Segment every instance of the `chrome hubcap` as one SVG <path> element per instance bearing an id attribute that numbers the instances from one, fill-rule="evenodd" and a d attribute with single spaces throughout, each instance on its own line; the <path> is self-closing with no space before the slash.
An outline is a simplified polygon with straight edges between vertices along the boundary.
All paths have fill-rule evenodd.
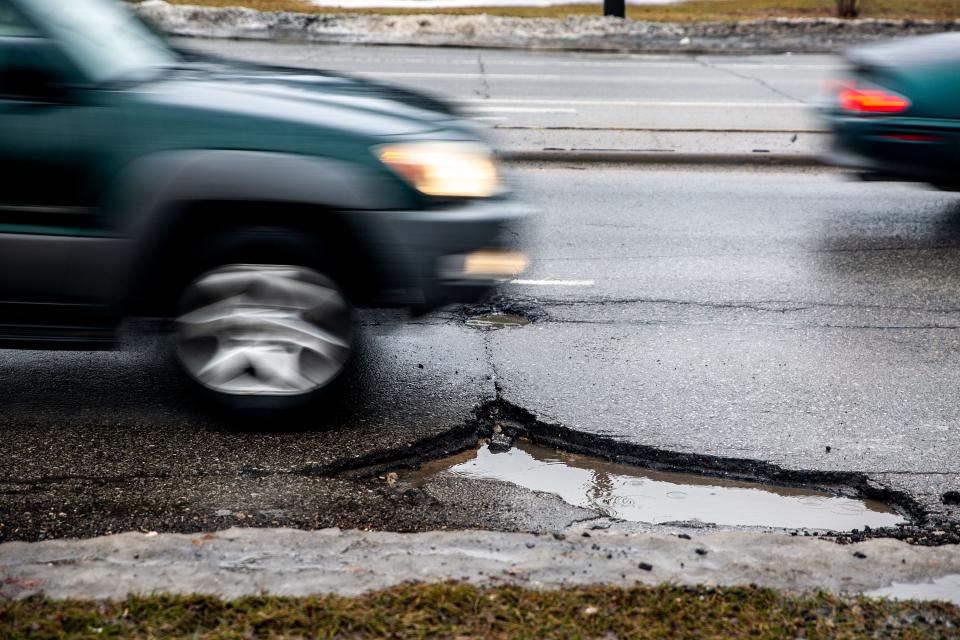
<path id="1" fill-rule="evenodd" d="M 333 281 L 312 270 L 296 266 L 236 264 L 222 267 L 203 275 L 189 286 L 181 301 L 182 314 L 176 320 L 176 348 L 178 357 L 186 372 L 201 384 L 218 392 L 237 395 L 295 395 L 308 393 L 324 386 L 340 373 L 350 355 L 353 337 L 350 306 L 342 292 Z"/>

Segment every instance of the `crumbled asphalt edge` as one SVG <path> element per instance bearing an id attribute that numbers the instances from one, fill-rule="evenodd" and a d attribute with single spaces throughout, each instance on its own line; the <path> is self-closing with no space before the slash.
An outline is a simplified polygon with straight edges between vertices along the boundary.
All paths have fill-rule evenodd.
<path id="1" fill-rule="evenodd" d="M 776 19 L 732 22 L 668 23 L 625 20 L 600 16 L 571 16 L 564 18 L 519 18 L 486 15 L 384 15 L 265 12 L 241 8 L 215 8 L 168 4 L 162 0 L 146 0 L 137 6 L 140 15 L 171 35 L 187 37 L 281 40 L 299 42 L 537 49 L 663 53 L 831 53 L 848 46 L 906 36 L 960 30 L 960 21 L 903 20 Z"/>
<path id="2" fill-rule="evenodd" d="M 482 528 L 484 524 L 445 516 L 443 502 L 421 488 L 383 482 L 383 476 L 393 470 L 418 469 L 422 464 L 480 446 L 499 433 L 502 447 L 509 448 L 518 436 L 546 446 L 642 467 L 782 485 L 818 488 L 836 494 L 877 499 L 893 505 L 909 516 L 911 524 L 885 529 L 830 533 L 800 530 L 789 531 L 793 535 L 818 536 L 844 543 L 887 537 L 919 545 L 934 546 L 960 542 L 960 524 L 926 513 L 921 505 L 907 495 L 880 486 L 862 474 L 851 473 L 791 471 L 760 461 L 679 453 L 583 433 L 557 423 L 548 422 L 532 412 L 504 399 L 490 352 L 489 392 L 479 398 L 470 417 L 441 434 L 333 464 L 307 466 L 282 472 L 247 468 L 240 473 L 245 476 L 308 477 L 366 488 L 360 498 L 336 499 L 314 518 L 280 519 L 268 512 L 210 517 L 195 522 L 182 515 L 168 521 L 151 514 L 146 520 L 114 515 L 105 528 L 92 522 L 66 531 L 68 537 L 102 535 L 128 530 L 153 530 L 187 533 L 219 530 L 239 525 L 257 527 L 285 526 L 309 530 L 333 526 L 379 530 L 424 531 L 437 529 Z M 508 312 L 542 320 L 548 316 L 532 300 L 513 300 L 499 294 L 480 304 L 466 306 L 449 313 L 452 320 L 461 322 L 475 314 Z M 42 518 L 17 535 L 0 525 L 0 540 L 37 540 L 64 537 L 56 528 L 48 529 Z M 110 483 L 118 478 L 65 478 L 82 483 Z M 395 512 L 386 518 L 385 506 Z M 493 328 L 479 329 L 489 336 Z M 130 482 L 148 481 L 140 476 Z M 87 521 L 100 517 L 89 513 Z"/>
<path id="3" fill-rule="evenodd" d="M 863 473 L 789 470 L 763 461 L 676 452 L 621 441 L 580 431 L 555 423 L 546 422 L 531 412 L 504 399 L 494 370 L 495 397 L 479 405 L 474 411 L 473 436 L 445 442 L 442 448 L 450 455 L 478 446 L 501 432 L 507 444 L 519 438 L 556 449 L 653 470 L 692 473 L 726 479 L 814 489 L 846 497 L 877 500 L 896 508 L 911 521 L 907 524 L 886 528 L 831 532 L 797 530 L 794 534 L 826 537 L 845 544 L 876 538 L 894 538 L 913 544 L 934 546 L 960 542 L 960 524 L 928 511 L 908 494 L 878 484 Z M 462 322 L 474 316 L 493 314 L 510 314 L 522 316 L 534 323 L 548 320 L 548 313 L 539 307 L 536 300 L 513 298 L 497 292 L 477 304 L 463 305 L 450 314 Z M 410 459 L 395 458 L 391 461 L 351 469 L 350 476 L 358 479 L 382 475 L 392 470 L 415 469 L 424 463 L 438 459 L 429 455 L 426 448 L 411 447 L 422 454 Z M 480 328 L 481 332 L 499 330 L 495 328 Z"/>
<path id="4" fill-rule="evenodd" d="M 799 530 L 794 534 L 829 537 L 846 544 L 873 538 L 894 538 L 913 544 L 934 546 L 960 542 L 960 523 L 952 522 L 941 514 L 931 514 L 908 494 L 880 485 L 865 474 L 855 472 L 803 471 L 787 469 L 762 461 L 676 452 L 621 441 L 580 431 L 555 423 L 545 422 L 533 413 L 504 399 L 498 381 L 494 375 L 496 397 L 479 407 L 476 412 L 477 439 L 473 446 L 502 432 L 504 442 L 512 442 L 519 438 L 567 452 L 596 457 L 613 462 L 655 470 L 698 474 L 713 477 L 791 487 L 809 488 L 847 497 L 876 500 L 895 507 L 911 521 L 895 527 L 823 533 Z M 498 293 L 477 304 L 462 306 L 456 314 L 465 320 L 478 315 L 505 313 L 525 317 L 533 323 L 548 319 L 548 313 L 539 307 L 536 300 L 512 298 Z M 942 497 L 943 504 L 960 503 L 960 495 L 950 491 Z M 484 327 L 484 331 L 499 330 Z"/>
<path id="5" fill-rule="evenodd" d="M 365 478 L 371 475 L 409 465 L 410 452 L 415 451 L 418 463 L 448 457 L 475 446 L 482 435 L 475 421 L 471 420 L 439 436 L 406 444 L 406 450 L 385 450 L 354 458 L 348 464 L 346 461 L 335 464 L 323 465 L 309 465 L 290 472 L 294 475 L 329 477 L 338 476 L 346 479 L 357 478 Z"/>
<path id="6" fill-rule="evenodd" d="M 500 293 L 494 293 L 478 303 L 462 305 L 454 311 L 452 315 L 464 321 L 474 317 L 490 315 L 515 315 L 526 319 L 531 323 L 536 323 L 548 319 L 548 314 L 539 307 L 536 300 L 531 300 L 512 298 Z"/>
<path id="7" fill-rule="evenodd" d="M 488 421 L 495 423 L 512 439 L 523 437 L 534 443 L 573 453 L 592 456 L 613 462 L 655 470 L 698 474 L 711 477 L 784 486 L 809 488 L 847 497 L 877 500 L 894 507 L 909 518 L 909 523 L 893 527 L 836 532 L 794 531 L 793 535 L 818 536 L 832 539 L 839 543 L 847 544 L 873 538 L 893 538 L 913 544 L 936 546 L 960 542 L 960 524 L 929 513 L 909 495 L 878 484 L 862 473 L 789 470 L 763 461 L 674 452 L 643 445 L 626 443 L 607 437 L 581 432 L 555 423 L 545 422 L 529 411 L 505 400 L 499 397 L 486 407 Z"/>

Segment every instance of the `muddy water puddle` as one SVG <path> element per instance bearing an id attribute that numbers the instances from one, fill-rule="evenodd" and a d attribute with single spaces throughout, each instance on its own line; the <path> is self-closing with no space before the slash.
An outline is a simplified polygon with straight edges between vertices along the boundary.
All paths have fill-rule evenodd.
<path id="1" fill-rule="evenodd" d="M 466 324 L 473 327 L 495 329 L 514 327 L 521 327 L 529 324 L 529 319 L 516 314 L 502 313 L 490 313 L 473 317 L 466 320 Z"/>
<path id="2" fill-rule="evenodd" d="M 506 481 L 528 489 L 556 494 L 569 504 L 592 509 L 623 520 L 656 524 L 693 521 L 720 525 L 832 530 L 836 531 L 893 526 L 907 521 L 883 503 L 835 496 L 821 491 L 742 482 L 689 474 L 653 471 L 562 451 L 519 440 L 508 452 L 496 453 L 485 447 L 426 464 L 407 478 L 420 485 L 438 474 L 446 473 L 468 478 Z"/>

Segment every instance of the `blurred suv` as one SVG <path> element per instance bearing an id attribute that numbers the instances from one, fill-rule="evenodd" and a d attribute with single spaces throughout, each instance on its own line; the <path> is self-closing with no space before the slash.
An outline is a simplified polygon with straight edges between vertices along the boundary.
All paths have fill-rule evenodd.
<path id="1" fill-rule="evenodd" d="M 860 170 L 865 179 L 921 181 L 949 190 L 960 190 L 960 37 L 960 33 L 947 33 L 900 40 L 853 49 L 844 55 L 849 69 L 845 76 L 830 83 L 828 101 L 821 111 L 834 133 L 833 147 L 828 160 L 835 164 Z"/>
<path id="2" fill-rule="evenodd" d="M 524 267 L 524 256 L 501 241 L 503 225 L 524 215 L 500 181 L 491 150 L 450 107 L 427 96 L 339 75 L 193 58 L 176 50 L 114 0 L 0 0 L 0 347 L 89 349 L 113 346 L 117 323 L 130 316 L 172 318 L 176 359 L 196 388 L 224 406 L 239 410 L 291 410 L 325 396 L 349 359 L 354 345 L 353 308 L 358 305 L 394 305 L 424 311 L 452 302 L 474 300 Z"/>

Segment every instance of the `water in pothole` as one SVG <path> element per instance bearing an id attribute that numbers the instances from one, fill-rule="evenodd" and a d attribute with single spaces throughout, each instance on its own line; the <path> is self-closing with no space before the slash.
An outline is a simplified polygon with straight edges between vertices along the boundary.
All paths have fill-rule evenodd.
<path id="1" fill-rule="evenodd" d="M 490 328 L 495 329 L 513 327 L 521 327 L 529 324 L 529 319 L 517 314 L 501 313 L 490 313 L 472 317 L 466 320 L 466 325 L 479 328 Z"/>
<path id="2" fill-rule="evenodd" d="M 720 525 L 847 531 L 868 526 L 874 528 L 893 526 L 907 521 L 887 506 L 877 501 L 852 499 L 809 489 L 783 487 L 679 473 L 653 471 L 561 451 L 520 440 L 508 452 L 496 453 L 485 447 L 465 452 L 453 457 L 425 464 L 408 479 L 421 484 L 438 474 L 447 473 L 468 478 L 506 481 L 533 490 L 556 494 L 570 504 L 595 510 L 619 519 L 653 524 L 694 521 Z"/>

